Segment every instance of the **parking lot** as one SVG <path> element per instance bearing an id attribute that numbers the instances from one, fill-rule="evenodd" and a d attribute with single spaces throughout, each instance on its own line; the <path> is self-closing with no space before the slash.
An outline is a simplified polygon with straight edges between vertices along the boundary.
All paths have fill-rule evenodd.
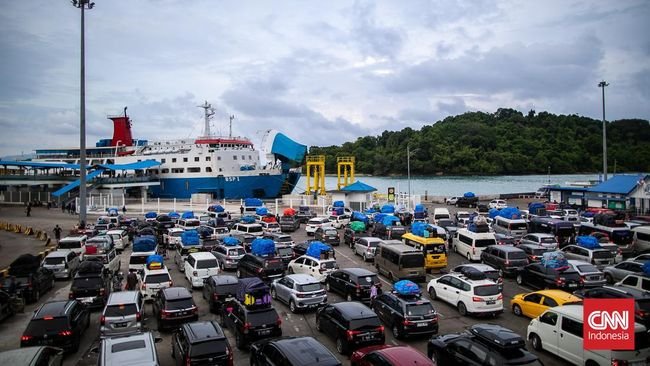
<path id="1" fill-rule="evenodd" d="M 511 329 L 525 337 L 529 319 L 515 316 L 509 308 L 510 301 L 514 295 L 532 290 L 518 286 L 512 278 L 506 278 L 503 293 L 504 301 L 504 313 L 498 317 L 481 318 L 460 316 L 455 308 L 440 301 L 432 302 L 440 317 L 440 334 L 460 332 L 470 325 L 483 322 L 495 323 Z M 331 350 L 336 350 L 334 341 L 315 329 L 315 312 L 292 314 L 284 303 L 275 301 L 274 306 L 282 318 L 283 336 L 312 336 Z M 99 321 L 100 311 L 93 311 L 91 318 L 91 325 L 84 337 L 80 351 L 67 357 L 64 364 L 69 365 L 96 365 L 96 353 L 91 351 L 99 343 Z M 20 336 L 29 321 L 29 317 L 38 304 L 27 305 L 25 313 L 19 314 L 0 323 L 0 351 L 19 347 Z M 371 262 L 364 263 L 361 257 L 355 256 L 350 248 L 344 245 L 335 247 L 337 261 L 340 268 L 360 267 L 375 271 Z M 171 350 L 171 332 L 160 332 L 160 337 L 164 340 L 157 347 L 161 365 L 172 365 Z M 407 344 L 418 349 L 426 354 L 428 337 L 423 337 L 397 341 L 392 335 L 390 331 L 386 331 L 386 344 Z M 51 300 L 67 299 L 70 281 L 57 281 L 54 289 L 41 298 L 40 303 Z M 199 310 L 199 319 L 204 320 L 219 320 L 218 315 L 209 313 L 207 302 L 202 297 L 201 291 L 194 289 L 193 296 Z M 189 287 L 189 283 L 182 272 L 179 272 L 171 256 L 165 262 L 169 269 L 175 286 Z M 546 352 L 537 353 L 545 365 L 565 365 L 563 361 Z M 235 365 L 249 365 L 248 353 L 234 348 L 235 354 Z M 147 305 L 145 323 L 150 330 L 157 331 L 155 320 L 152 315 L 151 305 Z M 27 245 L 34 245 L 31 238 L 18 234 L 4 234 L 3 241 L 10 237 Z M 451 252 L 448 262 L 449 268 L 467 261 L 459 255 Z M 303 226 L 292 235 L 295 241 L 300 242 L 308 239 Z M 130 247 L 121 254 L 122 270 L 126 272 Z M 339 294 L 328 293 L 328 302 L 345 301 Z M 382 290 L 389 290 L 392 286 L 385 277 L 380 276 L 383 283 Z M 232 332 L 226 330 L 231 346 L 235 344 Z M 346 357 L 338 355 L 334 352 L 344 364 L 348 363 Z M 427 274 L 427 282 L 439 274 Z M 426 293 L 426 283 L 422 283 L 423 293 Z M 428 295 L 424 294 L 423 298 L 429 300 Z M 434 207 L 429 207 L 430 213 Z M 453 214 L 455 208 L 450 208 Z M 3 214 L 5 220 L 9 218 Z"/>

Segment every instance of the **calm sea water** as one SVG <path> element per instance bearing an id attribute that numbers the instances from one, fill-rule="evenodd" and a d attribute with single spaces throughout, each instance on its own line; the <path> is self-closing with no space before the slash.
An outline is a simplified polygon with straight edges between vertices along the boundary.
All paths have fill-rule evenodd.
<path id="1" fill-rule="evenodd" d="M 513 193 L 535 192 L 542 186 L 546 184 L 557 184 L 564 185 L 568 182 L 580 182 L 599 179 L 598 174 L 579 174 L 577 175 L 536 175 L 514 176 L 425 176 L 411 177 L 411 193 L 423 195 L 426 193 L 430 196 L 452 196 L 461 195 L 465 192 L 471 191 L 479 195 L 487 195 Z M 408 192 L 408 180 L 406 176 L 387 177 L 367 176 L 360 176 L 356 179 L 375 188 L 381 193 L 386 193 L 389 187 L 395 187 L 398 192 Z M 337 178 L 328 176 L 325 180 L 327 190 L 336 189 Z M 306 190 L 306 178 L 302 175 L 294 192 L 301 193 Z"/>

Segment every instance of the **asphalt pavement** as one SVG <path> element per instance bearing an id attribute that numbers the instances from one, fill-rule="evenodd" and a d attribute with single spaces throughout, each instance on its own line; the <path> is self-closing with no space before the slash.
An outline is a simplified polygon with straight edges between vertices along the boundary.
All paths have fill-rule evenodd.
<path id="1" fill-rule="evenodd" d="M 501 316 L 488 318 L 460 316 L 456 308 L 440 301 L 432 301 L 440 316 L 439 334 L 461 332 L 471 325 L 485 322 L 498 324 L 513 330 L 524 337 L 530 319 L 515 316 L 510 309 L 510 301 L 515 294 L 532 291 L 517 285 L 513 278 L 506 278 L 503 291 L 505 311 Z M 20 336 L 25 328 L 33 311 L 41 303 L 53 300 L 67 299 L 70 285 L 70 280 L 58 280 L 54 289 L 41 298 L 39 304 L 32 304 L 27 306 L 24 313 L 19 314 L 0 323 L 0 351 L 18 348 Z M 273 305 L 282 318 L 283 336 L 312 336 L 333 352 L 344 364 L 348 364 L 347 357 L 336 354 L 334 341 L 315 329 L 315 312 L 292 314 L 284 303 L 274 301 Z M 33 211 L 37 216 L 33 218 L 16 217 L 14 212 L 22 212 L 17 208 L 10 210 L 3 208 L 0 212 L 0 220 L 23 224 L 24 219 L 29 219 L 31 225 L 42 230 L 52 229 L 56 223 L 65 228 L 73 227 L 75 217 L 53 210 L 38 209 Z M 93 350 L 99 343 L 99 319 L 101 311 L 97 310 L 91 313 L 91 324 L 84 336 L 79 352 L 66 357 L 64 365 L 96 365 L 97 354 Z M 352 250 L 345 245 L 335 246 L 337 262 L 341 268 L 360 267 L 375 271 L 372 262 L 364 263 L 361 257 L 354 255 Z M 156 345 L 161 366 L 174 365 L 171 355 L 171 343 L 172 333 L 164 331 L 157 334 L 164 340 Z M 386 344 L 406 344 L 416 348 L 426 354 L 428 337 L 411 338 L 397 341 L 388 330 L 386 336 Z M 32 237 L 28 237 L 21 234 L 5 233 L 0 236 L 0 245 L 4 245 L 8 239 L 12 241 L 12 245 L 30 247 L 40 243 Z M 218 315 L 209 313 L 207 301 L 202 298 L 201 289 L 194 289 L 193 296 L 199 310 L 199 319 L 204 320 L 218 320 Z M 169 270 L 175 285 L 190 288 L 189 282 L 177 267 L 171 254 L 165 262 Z M 235 365 L 249 365 L 248 352 L 238 350 L 235 346 L 234 334 L 229 330 L 225 330 L 226 334 L 234 350 Z M 537 354 L 545 365 L 566 365 L 567 363 L 546 352 L 533 352 Z M 155 319 L 152 314 L 151 304 L 146 305 L 145 325 L 148 329 L 157 332 Z M 451 253 L 448 260 L 448 269 L 467 260 L 456 253 Z M 291 235 L 297 243 L 308 239 L 303 226 Z M 126 272 L 131 246 L 121 254 L 122 271 Z M 345 301 L 339 294 L 329 293 L 327 298 L 330 303 Z M 379 276 L 384 283 L 383 290 L 390 289 L 392 284 L 385 277 Z M 427 274 L 427 282 L 440 274 Z M 423 293 L 426 293 L 426 283 L 422 283 Z M 450 206 L 450 211 L 455 212 L 454 208 Z M 428 294 L 422 297 L 429 300 Z M 15 250 L 16 256 L 21 251 Z"/>

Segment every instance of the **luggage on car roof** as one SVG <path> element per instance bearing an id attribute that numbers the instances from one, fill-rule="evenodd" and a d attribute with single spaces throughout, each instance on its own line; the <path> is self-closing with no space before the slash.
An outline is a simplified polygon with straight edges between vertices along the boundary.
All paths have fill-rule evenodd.
<path id="1" fill-rule="evenodd" d="M 393 288 L 398 295 L 403 296 L 420 296 L 421 292 L 419 286 L 413 282 L 408 280 L 403 280 L 396 282 L 393 286 Z"/>
<path id="2" fill-rule="evenodd" d="M 79 265 L 77 273 L 82 274 L 98 274 L 102 273 L 104 269 L 104 265 L 101 261 L 89 260 L 84 260 Z"/>
<path id="3" fill-rule="evenodd" d="M 269 288 L 262 280 L 256 277 L 249 278 L 245 278 L 239 279 L 236 297 L 243 305 L 249 308 L 263 308 L 271 306 L 271 298 Z"/>

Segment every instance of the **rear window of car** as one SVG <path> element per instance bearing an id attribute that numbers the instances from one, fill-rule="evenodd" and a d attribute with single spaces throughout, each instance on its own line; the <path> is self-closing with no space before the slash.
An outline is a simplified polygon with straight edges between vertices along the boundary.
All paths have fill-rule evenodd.
<path id="1" fill-rule="evenodd" d="M 324 231 L 324 235 L 337 235 L 338 233 L 339 232 L 335 229 L 329 229 L 331 230 L 326 230 Z"/>
<path id="2" fill-rule="evenodd" d="M 527 230 L 527 224 L 525 223 L 510 223 L 509 225 L 509 229 L 512 230 Z"/>
<path id="3" fill-rule="evenodd" d="M 71 287 L 75 289 L 88 289 L 101 287 L 103 284 L 102 278 L 100 277 L 84 277 L 80 278 L 75 278 L 72 283 Z"/>
<path id="4" fill-rule="evenodd" d="M 586 273 L 590 273 L 599 272 L 599 271 L 595 266 L 587 264 L 588 265 L 581 265 L 577 266 L 577 269 L 581 272 Z"/>
<path id="5" fill-rule="evenodd" d="M 499 287 L 496 285 L 481 285 L 483 286 L 478 286 L 474 287 L 474 294 L 478 296 L 491 296 L 496 295 L 500 293 Z"/>
<path id="6" fill-rule="evenodd" d="M 69 328 L 68 323 L 68 319 L 65 317 L 61 317 L 49 318 L 47 319 L 34 319 L 30 321 L 25 331 L 25 334 L 33 336 L 36 336 L 51 332 L 65 330 Z"/>
<path id="7" fill-rule="evenodd" d="M 535 249 L 530 249 L 531 254 L 536 255 L 542 255 L 546 252 L 550 250 L 546 249 L 540 248 L 533 248 Z"/>
<path id="8" fill-rule="evenodd" d="M 63 240 L 59 242 L 58 247 L 58 248 L 63 249 L 76 249 L 81 248 L 81 242 L 79 241 L 67 241 Z"/>
<path id="9" fill-rule="evenodd" d="M 409 316 L 418 316 L 429 315 L 433 313 L 434 309 L 430 302 L 424 302 L 420 304 L 407 304 L 406 307 L 406 315 Z"/>
<path id="10" fill-rule="evenodd" d="M 118 343 L 111 346 L 111 353 L 118 353 L 124 351 L 129 351 L 138 349 L 142 349 L 146 348 L 146 345 L 144 340 L 132 340 L 134 341 L 130 341 Z"/>
<path id="11" fill-rule="evenodd" d="M 218 264 L 216 259 L 205 259 L 203 260 L 198 260 L 196 264 L 196 268 L 198 269 L 202 269 L 217 268 Z"/>
<path id="12" fill-rule="evenodd" d="M 612 257 L 612 253 L 610 251 L 606 250 L 601 250 L 597 251 L 594 251 L 593 253 L 593 257 L 596 258 L 610 258 Z"/>
<path id="13" fill-rule="evenodd" d="M 378 318 L 376 317 L 371 317 L 367 318 L 359 319 L 354 319 L 350 321 L 350 330 L 357 330 L 367 328 L 372 328 L 379 327 L 381 324 Z"/>
<path id="14" fill-rule="evenodd" d="M 179 310 L 191 308 L 195 305 L 194 304 L 191 298 L 180 298 L 176 299 L 168 299 L 166 300 L 165 309 L 170 310 Z"/>
<path id="15" fill-rule="evenodd" d="M 266 310 L 268 311 L 263 311 L 249 312 L 246 320 L 254 325 L 259 325 L 268 324 L 276 322 L 278 318 L 278 313 L 274 310 Z"/>
<path id="16" fill-rule="evenodd" d="M 283 262 L 279 259 L 267 259 L 269 260 L 265 260 L 265 268 L 273 269 L 282 268 L 283 266 Z"/>
<path id="17" fill-rule="evenodd" d="M 120 304 L 118 305 L 113 305 L 107 306 L 104 312 L 104 316 L 109 317 L 126 316 L 138 313 L 137 312 L 137 308 L 135 304 Z"/>
<path id="18" fill-rule="evenodd" d="M 214 291 L 218 294 L 236 294 L 238 286 L 238 284 L 232 284 L 230 285 L 218 285 Z"/>
<path id="19" fill-rule="evenodd" d="M 57 265 L 64 264 L 65 262 L 65 258 L 61 257 L 47 257 L 49 258 L 45 258 L 44 263 L 47 265 Z"/>
<path id="20" fill-rule="evenodd" d="M 550 237 L 542 237 L 541 239 L 540 237 L 540 242 L 543 243 L 551 244 L 556 242 L 554 238 Z"/>
<path id="21" fill-rule="evenodd" d="M 289 247 L 285 247 L 287 248 L 279 248 L 278 247 L 277 252 L 279 256 L 290 256 L 293 254 L 293 250 Z"/>
<path id="22" fill-rule="evenodd" d="M 359 276 L 358 281 L 359 285 L 364 286 L 370 286 L 373 284 L 378 284 L 379 282 L 379 278 L 375 275 L 369 275 L 367 276 Z"/>
<path id="23" fill-rule="evenodd" d="M 190 356 L 193 357 L 200 357 L 218 354 L 222 354 L 226 352 L 226 347 L 227 343 L 225 339 L 219 340 L 211 340 L 191 345 Z"/>
<path id="24" fill-rule="evenodd" d="M 238 248 L 234 249 L 229 249 L 227 255 L 230 256 L 240 256 L 245 254 L 245 252 L 243 248 Z"/>
<path id="25" fill-rule="evenodd" d="M 322 288 L 320 283 L 313 283 L 309 284 L 297 285 L 299 291 L 302 292 L 312 292 L 321 290 Z"/>
<path id="26" fill-rule="evenodd" d="M 521 251 L 514 251 L 508 253 L 508 258 L 511 259 L 527 259 L 527 256 L 525 252 Z"/>
<path id="27" fill-rule="evenodd" d="M 495 245 L 497 244 L 495 239 L 477 239 L 476 241 L 475 239 L 474 246 L 477 247 L 486 247 L 491 245 Z"/>
<path id="28" fill-rule="evenodd" d="M 129 263 L 130 264 L 145 264 L 147 259 L 147 256 L 132 255 L 130 258 Z"/>
<path id="29" fill-rule="evenodd" d="M 144 282 L 148 284 L 157 283 L 167 282 L 171 280 L 169 274 L 165 273 L 162 273 L 158 274 L 152 274 L 145 276 Z"/>
<path id="30" fill-rule="evenodd" d="M 336 262 L 334 261 L 326 261 L 321 263 L 321 268 L 331 269 L 336 268 Z"/>
<path id="31" fill-rule="evenodd" d="M 410 268 L 423 267 L 424 265 L 424 257 L 421 255 L 404 255 L 401 260 L 401 264 L 403 268 Z"/>
<path id="32" fill-rule="evenodd" d="M 263 228 L 260 226 L 254 225 L 256 226 L 250 226 L 247 231 L 248 233 L 252 233 L 263 232 Z"/>

